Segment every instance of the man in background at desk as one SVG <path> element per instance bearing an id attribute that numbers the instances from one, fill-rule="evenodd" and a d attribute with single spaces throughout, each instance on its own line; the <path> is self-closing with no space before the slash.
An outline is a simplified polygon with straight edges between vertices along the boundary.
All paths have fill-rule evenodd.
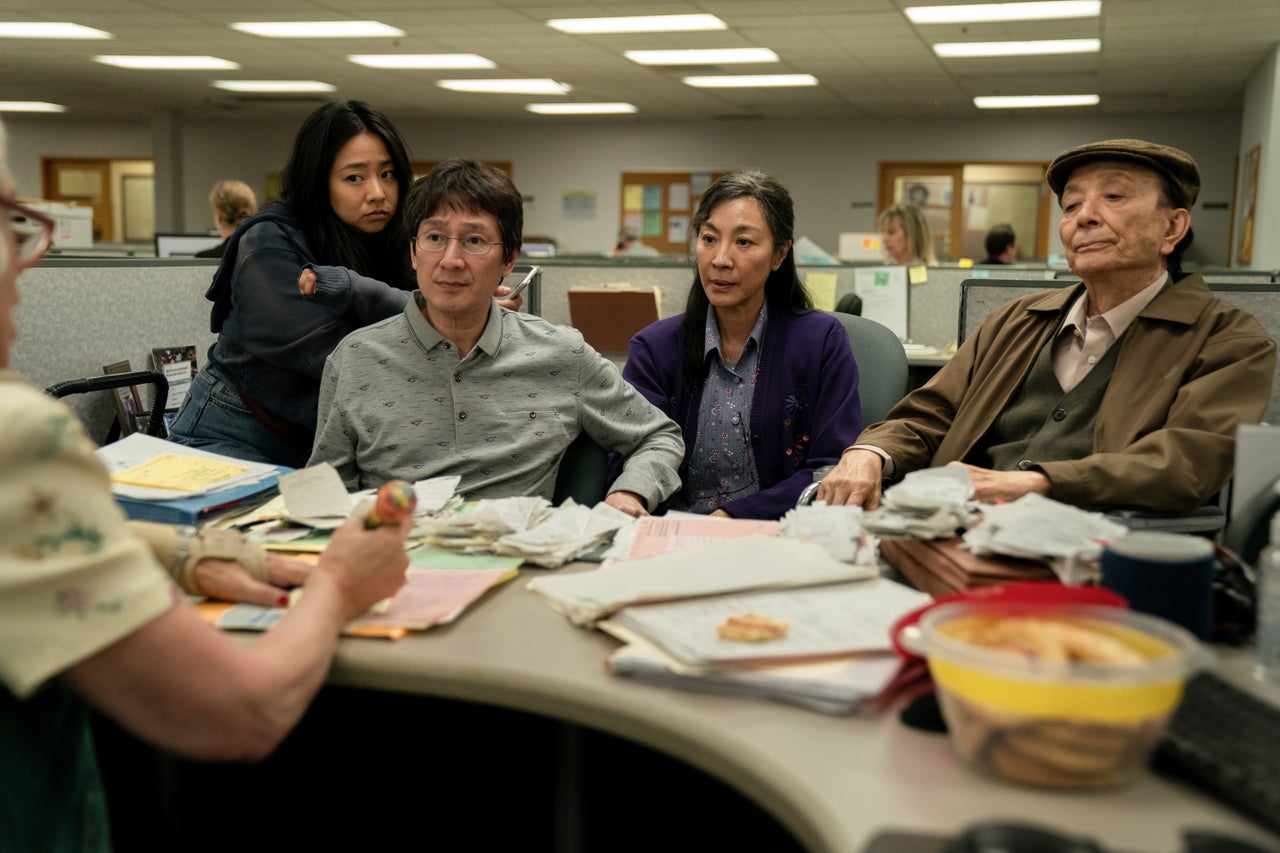
<path id="1" fill-rule="evenodd" d="M 625 461 L 604 502 L 631 515 L 643 515 L 677 491 L 684 448 L 679 427 L 624 380 L 616 367 L 586 344 L 579 331 L 498 306 L 493 291 L 510 272 L 520 252 L 523 216 L 521 195 L 502 171 L 468 160 L 446 160 L 413 185 L 405 210 L 412 234 L 410 255 L 419 285 L 402 314 L 347 335 L 326 361 L 321 384 L 316 439 L 310 463 L 331 462 L 350 489 L 377 487 L 391 479 L 417 480 L 451 473 L 461 476 L 460 491 L 470 498 L 534 495 L 551 498 L 563 453 L 581 431 Z"/>
<path id="2" fill-rule="evenodd" d="M 983 265 L 1005 265 L 1012 264 L 1017 258 L 1017 249 L 1015 233 L 1011 225 L 1001 224 L 993 227 L 986 235 L 984 239 L 984 246 L 987 256 L 979 263 Z"/>
<path id="3" fill-rule="evenodd" d="M 926 467 L 955 463 L 967 468 L 979 501 L 1011 500 L 1032 492 L 1085 508 L 1120 507 L 1181 512 L 1204 505 L 1230 477 L 1236 425 L 1258 421 L 1268 403 L 1276 346 L 1252 316 L 1212 296 L 1200 275 L 1182 275 L 1179 259 L 1191 241 L 1190 212 L 1201 182 L 1195 161 L 1181 150 L 1140 140 L 1113 140 L 1080 146 L 1061 153 L 1048 168 L 1047 180 L 1063 208 L 1059 231 L 1071 268 L 1084 283 L 1018 299 L 994 312 L 929 383 L 905 397 L 883 422 L 866 429 L 820 486 L 816 497 L 834 504 L 879 505 L 882 481 Z"/>

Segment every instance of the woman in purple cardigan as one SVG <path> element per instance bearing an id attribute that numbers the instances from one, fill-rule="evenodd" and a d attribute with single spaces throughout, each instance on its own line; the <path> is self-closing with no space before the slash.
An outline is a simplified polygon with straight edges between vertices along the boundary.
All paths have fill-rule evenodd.
<path id="1" fill-rule="evenodd" d="M 857 371 L 846 330 L 835 318 L 815 310 L 797 275 L 792 248 L 795 209 L 788 191 L 772 177 L 759 171 L 741 171 L 721 177 L 702 196 L 691 225 L 696 242 L 696 273 L 684 314 L 652 324 L 632 338 L 624 375 L 644 396 L 681 425 L 686 448 L 681 473 L 683 486 L 665 508 L 744 518 L 777 519 L 792 507 L 818 467 L 835 463 L 862 430 Z"/>

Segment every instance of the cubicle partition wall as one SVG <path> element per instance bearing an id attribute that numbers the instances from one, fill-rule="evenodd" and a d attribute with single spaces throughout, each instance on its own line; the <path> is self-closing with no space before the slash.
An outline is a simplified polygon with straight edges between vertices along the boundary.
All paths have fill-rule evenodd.
<path id="1" fill-rule="evenodd" d="M 12 368 L 41 389 L 59 381 L 101 375 L 104 366 L 127 359 L 134 370 L 148 369 L 151 349 L 194 345 L 201 365 L 215 337 L 209 328 L 210 304 L 204 298 L 217 262 L 192 259 L 169 261 L 151 259 L 82 261 L 47 259 L 23 274 L 19 286 L 21 300 L 14 314 L 19 337 L 12 351 Z M 83 418 L 91 436 L 101 440 L 116 412 L 109 393 L 66 397 L 66 402 Z"/>
<path id="2" fill-rule="evenodd" d="M 1273 340 L 1280 340 L 1280 283 L 1257 279 L 1270 276 L 1216 274 L 1206 277 L 1210 290 L 1220 298 L 1248 312 L 1256 318 Z M 985 280 L 968 280 L 963 283 L 959 328 L 961 340 L 972 333 L 993 310 L 1017 298 L 1048 288 L 1071 286 L 1070 282 L 1033 282 L 989 279 Z M 1280 424 L 1280 366 L 1273 378 L 1269 404 L 1263 417 L 1265 423 Z"/>

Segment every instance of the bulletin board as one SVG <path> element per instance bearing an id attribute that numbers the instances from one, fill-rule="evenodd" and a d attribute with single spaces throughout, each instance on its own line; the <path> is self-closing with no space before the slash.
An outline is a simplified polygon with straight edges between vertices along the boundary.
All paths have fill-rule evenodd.
<path id="1" fill-rule="evenodd" d="M 632 226 L 640 235 L 641 242 L 663 253 L 686 254 L 689 244 L 689 224 L 701 193 L 713 182 L 726 173 L 722 171 L 686 172 L 621 172 L 621 186 L 620 227 Z"/>

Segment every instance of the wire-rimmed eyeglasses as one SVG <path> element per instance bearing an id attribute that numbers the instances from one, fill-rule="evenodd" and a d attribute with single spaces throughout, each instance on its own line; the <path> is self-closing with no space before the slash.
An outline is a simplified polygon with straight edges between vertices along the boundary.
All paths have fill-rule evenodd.
<path id="1" fill-rule="evenodd" d="M 502 245 L 502 241 L 489 241 L 481 234 L 471 234 L 458 237 L 452 237 L 439 232 L 432 231 L 417 235 L 414 242 L 419 250 L 430 253 L 440 253 L 445 252 L 450 241 L 457 241 L 460 248 L 465 252 L 472 255 L 486 255 L 494 245 Z"/>
<path id="2" fill-rule="evenodd" d="M 26 268 L 34 264 L 48 249 L 52 242 L 55 225 L 55 221 L 45 214 L 4 196 L 0 196 L 0 207 L 13 230 L 17 249 L 17 263 L 22 268 Z"/>

